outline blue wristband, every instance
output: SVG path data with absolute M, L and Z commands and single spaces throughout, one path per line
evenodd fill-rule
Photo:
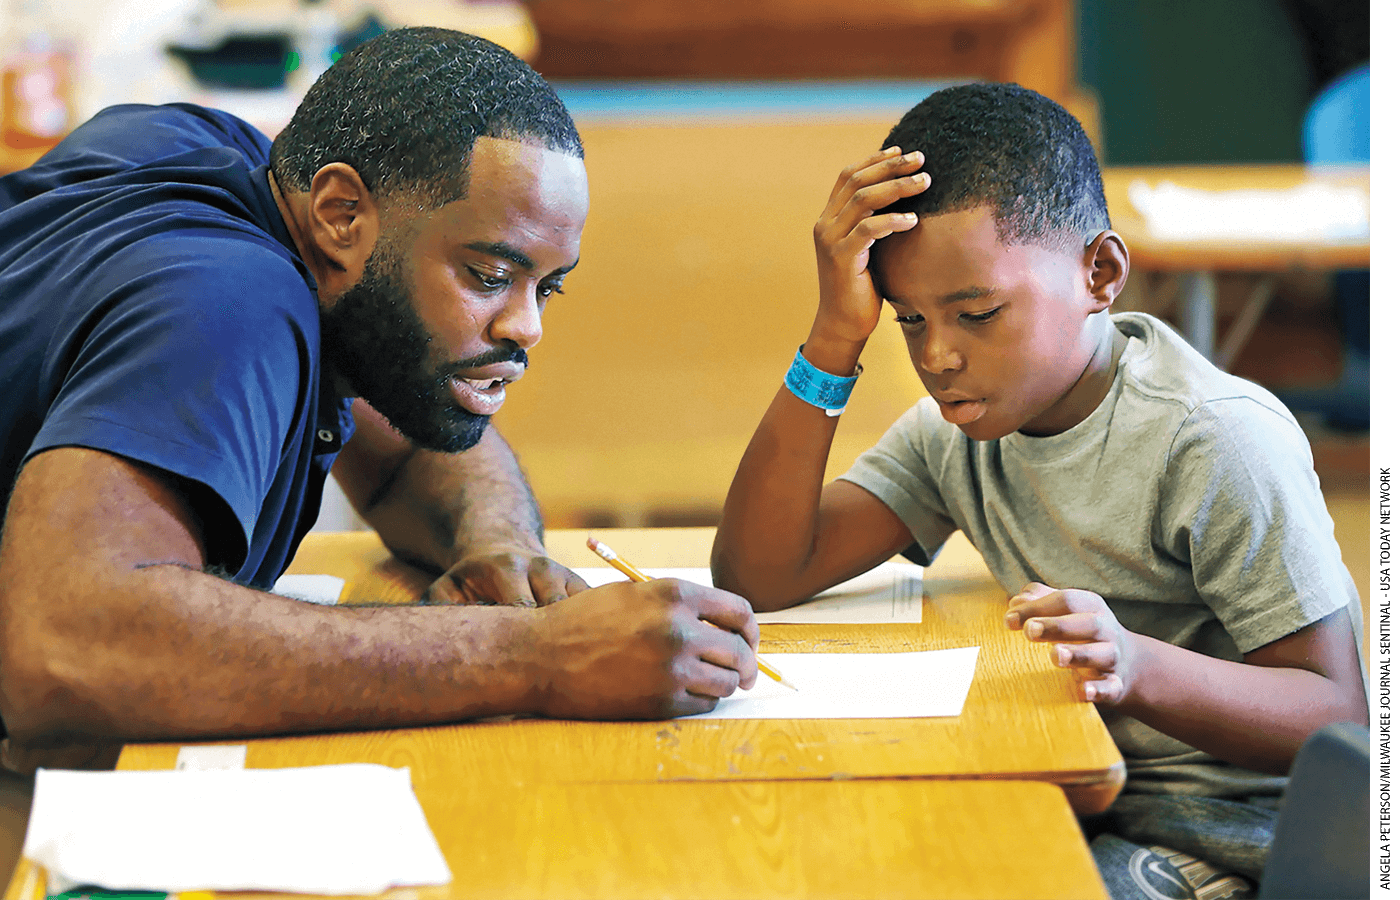
M 825 411 L 828 416 L 840 415 L 846 406 L 855 383 L 863 368 L 857 362 L 854 375 L 847 377 L 835 376 L 818 369 L 805 359 L 800 347 L 784 379 L 785 386 L 798 398 Z

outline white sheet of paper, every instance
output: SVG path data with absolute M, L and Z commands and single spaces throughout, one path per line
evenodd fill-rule
M 367 763 L 303 768 L 164 771 L 91 771 L 39 770 L 23 855 L 48 869 L 51 894 L 81 884 L 115 889 L 168 891 L 261 890 L 333 895 L 381 893 L 396 885 L 447 884 L 452 877 L 410 785 L 410 772 Z
M 1142 215 L 1150 234 L 1164 240 L 1366 240 L 1369 235 L 1369 200 L 1364 188 L 1310 183 L 1286 190 L 1234 190 L 1216 191 L 1185 187 L 1166 180 L 1153 187 L 1144 181 L 1134 181 L 1129 187 L 1129 199 Z
M 944 650 L 889 653 L 824 654 L 820 653 L 764 654 L 764 658 L 800 690 L 794 691 L 761 674 L 754 688 L 720 700 L 715 710 L 689 718 L 771 719 L 888 718 L 960 716 L 975 671 L 979 647 Z
M 780 611 L 756 613 L 758 623 L 864 624 L 917 623 L 922 620 L 922 568 L 911 563 L 887 562 L 865 573 L 822 592 L 806 603 Z M 645 568 L 645 574 L 657 578 L 673 577 L 709 586 L 712 582 L 709 568 Z M 591 586 L 626 580 L 626 576 L 611 567 L 574 569 Z
M 273 593 L 308 602 L 324 605 L 336 605 L 345 586 L 345 580 L 335 576 L 320 574 L 293 574 L 280 576 L 273 585 Z

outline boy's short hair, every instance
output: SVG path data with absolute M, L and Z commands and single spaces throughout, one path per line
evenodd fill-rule
M 1095 153 L 1083 128 L 1071 114 L 1049 98 L 1014 84 L 978 83 L 947 88 L 933 93 L 907 112 L 891 131 L 883 147 L 898 146 L 905 152 L 921 150 L 926 158 L 921 169 L 932 179 L 927 190 L 892 204 L 884 212 L 912 212 L 924 216 L 988 206 L 994 210 L 999 236 L 1006 243 L 1033 243 L 1067 250 L 1080 249 L 1095 235 L 1111 227 Z
M 313 174 L 328 163 L 343 162 L 353 167 L 373 194 L 413 192 L 434 208 L 461 198 L 466 192 L 471 150 L 477 137 L 537 142 L 549 149 L 582 158 L 582 144 L 573 120 L 552 88 L 525 62 L 490 40 L 446 29 L 421 27 L 392 30 L 356 47 L 324 73 L 309 90 L 290 121 L 273 142 L 271 161 L 277 181 L 296 190 L 309 190 Z

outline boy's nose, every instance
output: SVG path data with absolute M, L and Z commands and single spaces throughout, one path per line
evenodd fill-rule
M 925 342 L 922 355 L 921 364 L 926 371 L 933 373 L 955 371 L 961 368 L 964 361 L 959 351 L 947 342 L 931 337 Z

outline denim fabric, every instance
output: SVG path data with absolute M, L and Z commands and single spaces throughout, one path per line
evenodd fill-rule
M 1169 860 L 1175 850 L 1196 858 L 1225 873 L 1233 873 L 1258 883 L 1277 822 L 1276 798 L 1262 798 L 1251 803 L 1201 797 L 1164 795 L 1128 795 L 1120 797 L 1106 813 L 1081 820 L 1103 880 L 1114 900 L 1159 900 L 1197 897 L 1191 882 Z M 1211 895 L 1241 897 L 1246 895 L 1238 891 Z

